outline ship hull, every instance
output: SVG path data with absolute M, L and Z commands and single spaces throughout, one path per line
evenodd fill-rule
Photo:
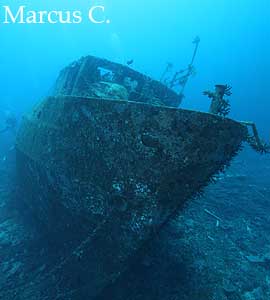
M 246 129 L 240 124 L 231 120 L 204 113 L 132 102 L 63 96 L 47 98 L 28 115 L 23 120 L 18 134 L 16 147 L 17 155 L 17 171 L 21 197 L 30 209 L 41 229 L 50 234 L 50 238 L 63 247 L 64 256 L 42 282 L 46 285 L 55 287 L 63 293 L 63 299 L 92 299 L 105 287 L 116 279 L 126 268 L 137 252 L 185 202 L 207 185 L 213 176 L 224 168 L 238 151 L 246 135 Z

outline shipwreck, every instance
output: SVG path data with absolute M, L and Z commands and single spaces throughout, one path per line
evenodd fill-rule
M 45 99 L 24 117 L 17 138 L 16 148 L 17 156 L 17 176 L 20 188 L 20 195 L 31 211 L 41 229 L 49 233 L 51 238 L 58 246 L 63 248 L 63 255 L 42 281 L 42 288 L 48 299 L 93 299 L 108 285 L 117 279 L 137 253 L 183 205 L 189 199 L 202 190 L 217 173 L 223 170 L 240 148 L 247 135 L 247 128 L 236 121 L 208 113 L 178 109 L 181 98 L 178 94 L 163 84 L 125 66 L 91 56 L 87 56 L 73 63 L 61 71 L 50 96 Z

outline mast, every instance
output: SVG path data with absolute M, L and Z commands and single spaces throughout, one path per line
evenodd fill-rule
M 189 78 L 192 74 L 194 70 L 194 68 L 193 66 L 197 53 L 200 41 L 200 39 L 198 35 L 193 41 L 193 44 L 195 44 L 195 46 L 192 58 L 190 64 L 188 66 L 187 70 L 187 74 L 183 76 L 182 86 L 181 90 L 179 94 L 180 96 L 184 97 L 184 91 Z

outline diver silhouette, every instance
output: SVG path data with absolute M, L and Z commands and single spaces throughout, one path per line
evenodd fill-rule
M 0 131 L 0 133 L 3 133 L 8 131 L 15 132 L 17 127 L 17 119 L 13 114 L 9 113 L 6 118 L 5 122 L 5 126 Z

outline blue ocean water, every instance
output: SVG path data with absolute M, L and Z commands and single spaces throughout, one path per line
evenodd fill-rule
M 57 0 L 41 1 L 32 0 L 18 1 L 7 0 L 1 1 L 0 14 L 0 85 L 1 89 L 0 104 L 0 125 L 4 127 L 6 115 L 10 112 L 19 119 L 44 97 L 49 94 L 60 70 L 73 61 L 85 55 L 93 55 L 124 64 L 133 59 L 133 68 L 156 79 L 160 78 L 168 62 L 172 63 L 176 71 L 187 67 L 191 59 L 194 49 L 193 39 L 197 36 L 201 38 L 194 64 L 196 71 L 195 76 L 190 78 L 185 90 L 185 97 L 181 107 L 194 110 L 209 111 L 210 100 L 202 94 L 204 90 L 213 90 L 216 84 L 229 84 L 232 88 L 230 117 L 237 120 L 254 122 L 257 126 L 260 136 L 269 143 L 270 124 L 269 120 L 270 102 L 269 90 L 270 50 L 270 2 L 266 0 L 146 0 Z M 227 175 L 225 184 L 227 190 L 223 188 L 221 183 L 207 194 L 213 201 L 219 197 L 221 207 L 234 196 L 236 211 L 246 202 L 255 215 L 242 214 L 242 218 L 254 221 L 263 210 L 261 206 L 265 205 L 265 213 L 259 227 L 251 225 L 247 222 L 245 229 L 256 227 L 254 235 L 250 234 L 250 241 L 257 234 L 267 235 L 268 231 L 266 213 L 270 199 L 270 167 L 269 156 L 261 156 L 253 152 L 247 146 Z M 24 4 L 27 10 L 46 10 L 82 10 L 83 20 L 81 24 L 3 24 L 4 16 L 4 6 L 9 6 L 15 13 L 19 6 Z M 6 132 L 0 135 L 1 172 L 6 172 L 7 164 L 14 151 L 14 133 Z M 266 238 L 259 241 L 253 253 L 250 246 L 242 245 L 235 233 L 225 231 L 224 235 L 233 235 L 232 247 L 239 246 L 241 252 L 250 251 L 250 255 L 257 256 L 260 249 L 264 255 L 269 244 Z M 105 16 L 111 21 L 107 24 L 92 24 L 87 17 L 87 11 L 94 5 L 101 5 L 105 7 Z M 251 293 L 259 287 L 256 285 L 243 291 L 243 298 L 233 298 L 229 289 L 227 299 L 263 299 Z M 258 274 L 267 282 L 269 269 L 267 264 Z M 188 209 L 186 220 L 197 219 L 191 214 L 195 210 L 199 211 L 200 206 Z M 260 208 L 256 207 L 256 203 L 248 201 L 253 197 L 260 199 Z M 113 290 L 114 299 L 121 289 L 121 284 Z M 192 227 L 192 234 L 200 231 L 198 224 Z M 244 190 L 246 199 L 241 198 L 237 207 L 237 195 L 243 195 Z M 212 299 L 205 295 L 200 298 L 199 293 L 196 299 Z M 262 287 L 264 295 L 270 295 L 265 289 L 266 283 Z M 181 243 L 188 249 L 194 244 Z M 145 270 L 143 266 L 138 273 L 141 277 Z M 144 299 L 155 299 L 153 294 Z M 186 229 L 182 227 L 179 234 L 183 234 Z M 174 272 L 169 279 L 176 280 Z M 182 299 L 194 299 L 191 294 L 185 293 L 191 297 Z M 218 205 L 210 208 L 218 211 Z M 223 216 L 230 219 L 229 212 Z M 168 272 L 167 267 L 163 266 L 163 271 Z M 199 219 L 204 222 L 203 216 L 199 215 Z M 238 233 L 243 229 L 239 224 Z M 209 263 L 210 273 L 213 265 Z M 177 265 L 181 270 L 182 262 Z M 230 181 L 235 175 L 236 181 Z M 201 266 L 199 257 L 197 264 Z M 156 272 L 156 264 L 152 271 Z M 182 285 L 186 282 L 182 277 Z M 176 297 L 167 299 L 180 299 Z M 138 283 L 137 288 L 142 288 Z M 160 294 L 156 299 L 161 299 Z
M 52 85 L 60 69 L 81 56 L 90 54 L 108 58 L 122 63 L 134 58 L 133 68 L 159 79 L 168 61 L 173 63 L 176 70 L 187 67 L 192 55 L 193 47 L 192 41 L 197 34 L 202 39 L 195 63 L 197 74 L 188 84 L 184 107 L 207 111 L 209 102 L 202 95 L 202 90 L 211 89 L 217 82 L 232 85 L 232 117 L 243 120 L 251 120 L 257 123 L 261 132 L 269 138 L 268 121 L 269 102 L 268 83 L 269 79 L 268 72 L 270 63 L 269 54 L 269 1 L 263 0 L 257 2 L 250 0 L 221 0 L 217 1 L 207 0 L 176 0 L 164 1 L 160 0 L 138 1 L 107 0 L 101 1 L 28 1 L 21 3 L 34 10 L 82 10 L 85 16 L 83 24 L 53 24 L 26 25 L 20 24 L 1 25 L 1 106 L 20 112 L 25 111 L 38 99 L 46 94 Z M 102 3 L 112 23 L 103 25 L 91 24 L 87 19 L 87 10 L 96 3 Z M 19 4 L 7 0 L 4 4 L 17 9 Z M 3 9 L 0 16 L 3 18 Z

